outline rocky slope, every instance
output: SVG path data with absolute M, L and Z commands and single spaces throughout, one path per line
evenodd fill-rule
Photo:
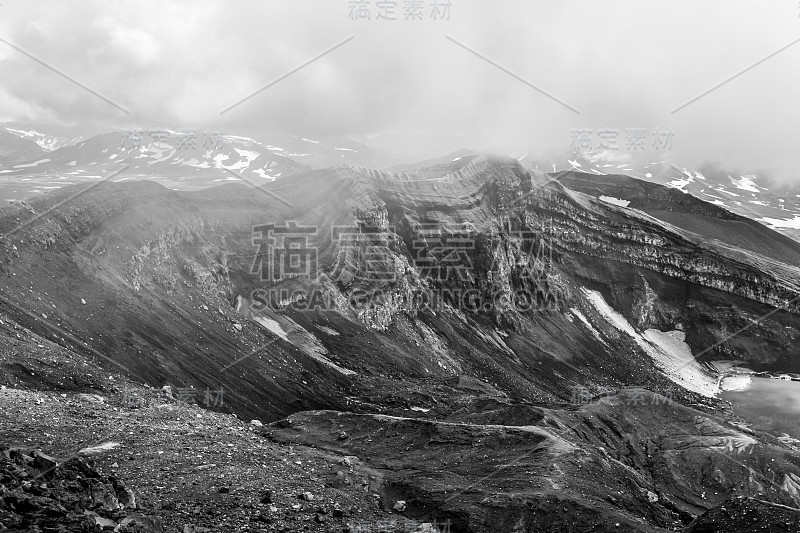
M 231 415 L 221 415 L 168 398 L 159 391 L 120 380 L 114 385 L 90 394 L 32 392 L 15 389 L 0 390 L 0 406 L 6 414 L 0 434 L 4 447 L 0 452 L 0 531 L 118 531 L 125 533 L 240 531 L 339 531 L 360 526 L 394 522 L 397 531 L 414 531 L 424 524 L 384 510 L 372 489 L 376 479 L 358 458 L 320 452 L 312 448 L 276 445 L 256 436 L 254 426 Z
M 121 393 L 119 383 L 134 380 L 158 389 L 168 384 L 179 402 L 154 405 L 152 413 L 177 411 L 174 429 L 200 437 L 210 428 L 196 428 L 180 412 L 220 418 L 217 411 L 267 423 L 260 431 L 232 436 L 234 446 L 299 446 L 313 454 L 356 455 L 372 478 L 359 508 L 391 511 L 416 523 L 449 521 L 453 531 L 665 531 L 688 526 L 697 516 L 739 494 L 791 507 L 800 506 L 800 465 L 793 445 L 743 427 L 714 393 L 717 377 L 695 361 L 738 358 L 757 368 L 790 371 L 800 368 L 796 353 L 798 275 L 789 258 L 800 257 L 800 247 L 760 227 L 747 229 L 782 246 L 771 256 L 729 237 L 718 240 L 658 213 L 680 212 L 742 227 L 734 216 L 676 199 L 663 190 L 643 188 L 641 205 L 622 207 L 594 198 L 579 175 L 551 179 L 504 158 L 466 157 L 457 161 L 394 174 L 352 166 L 305 172 L 254 190 L 235 184 L 196 192 L 173 191 L 153 182 L 102 183 L 80 194 L 73 188 L 1 210 L 0 299 L 0 378 L 7 387 L 42 390 L 48 397 L 79 392 Z M 110 428 L 117 413 L 143 426 L 154 423 L 148 412 L 123 405 L 101 415 Z M 77 435 L 54 435 L 38 447 L 56 457 L 66 445 L 79 446 Z M 292 254 L 314 252 L 316 265 L 286 261 L 275 277 L 275 250 Z M 38 419 L 7 434 L 19 440 L 35 430 Z M 608 187 L 637 187 L 635 183 L 609 178 Z M 189 487 L 174 500 L 194 498 Z M 196 404 L 211 411 L 192 411 L 183 404 Z

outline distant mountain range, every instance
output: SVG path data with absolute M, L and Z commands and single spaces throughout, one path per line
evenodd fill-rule
M 174 190 L 198 190 L 225 182 L 247 180 L 257 185 L 308 170 L 344 165 L 404 172 L 458 161 L 462 158 L 478 155 L 482 151 L 465 149 L 414 163 L 409 156 L 386 149 L 384 137 L 350 139 L 342 137 L 317 140 L 296 135 L 272 134 L 265 140 L 217 131 L 184 129 L 112 130 L 98 126 L 69 127 L 15 122 L 0 125 L 0 200 L 21 200 L 75 183 L 94 181 L 114 175 L 113 180 L 148 179 L 157 181 Z M 710 164 L 695 169 L 674 164 L 665 157 L 618 151 L 596 151 L 579 154 L 560 154 L 547 158 L 515 155 L 526 168 L 551 174 L 567 170 L 583 172 L 590 175 L 624 175 L 667 186 L 761 223 L 800 241 L 800 190 L 776 185 L 762 175 L 741 173 Z M 625 198 L 609 199 L 623 205 L 631 200 Z
M 22 200 L 76 183 L 95 181 L 113 176 L 113 181 L 140 179 L 155 180 L 174 190 L 198 190 L 229 181 L 250 181 L 256 185 L 315 168 L 345 165 L 381 167 L 396 161 L 396 156 L 358 141 L 342 138 L 317 140 L 293 135 L 277 134 L 267 142 L 218 130 L 166 129 L 146 129 L 102 131 L 80 136 L 76 131 L 58 127 L 54 129 L 11 123 L 0 127 L 0 200 Z

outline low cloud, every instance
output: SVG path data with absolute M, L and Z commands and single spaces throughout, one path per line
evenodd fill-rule
M 694 2 L 679 0 L 665 4 L 626 0 L 603 3 L 583 0 L 567 3 L 514 0 L 498 3 L 452 0 L 449 20 L 431 20 L 431 0 L 426 1 L 422 20 L 404 20 L 404 0 L 397 0 L 396 21 L 378 20 L 374 1 L 370 20 L 351 20 L 348 0 L 315 0 L 240 2 L 110 2 L 79 0 L 67 3 L 7 1 L 0 8 L 0 36 L 130 111 L 128 115 L 9 46 L 0 42 L 0 119 L 102 123 L 120 127 L 210 126 L 257 134 L 276 130 L 309 136 L 364 135 L 403 131 L 426 137 L 429 151 L 453 149 L 453 139 L 470 148 L 490 147 L 518 153 L 569 149 L 571 129 L 670 129 L 675 133 L 668 157 L 686 166 L 721 160 L 741 168 L 759 169 L 778 181 L 799 181 L 796 124 L 800 123 L 800 42 L 757 64 L 798 37 L 800 24 L 797 2 Z M 224 110 L 349 37 L 354 39 L 221 115 Z M 673 113 L 675 109 L 748 67 L 753 68 Z

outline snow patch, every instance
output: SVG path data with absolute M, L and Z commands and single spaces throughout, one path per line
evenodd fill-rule
M 627 207 L 630 203 L 630 201 L 620 199 L 613 197 L 602 195 L 598 198 L 605 202 L 615 205 L 623 207 Z
M 610 306 L 599 292 L 583 288 L 581 290 L 592 304 L 612 326 L 630 336 L 654 361 L 669 379 L 687 389 L 705 396 L 711 397 L 720 392 L 716 380 L 702 368 L 692 355 L 691 349 L 685 342 L 685 333 L 681 331 L 662 332 L 654 329 L 648 329 L 643 334 L 639 334 L 624 317 Z
M 341 334 L 340 333 L 332 328 L 325 326 L 317 326 L 317 329 L 327 334 L 334 336 L 338 336 Z
M 748 389 L 752 382 L 751 377 L 746 375 L 736 375 L 734 376 L 728 376 L 722 379 L 720 386 L 721 391 L 743 391 Z
M 766 217 L 759 219 L 758 221 L 769 226 L 772 229 L 779 228 L 800 229 L 800 215 L 796 215 L 791 219 L 778 219 Z
M 204 161 L 202 162 L 195 158 L 194 158 L 181 162 L 182 165 L 189 166 L 197 168 L 210 168 L 210 164 Z
M 93 455 L 112 450 L 121 445 L 117 442 L 106 442 L 101 444 L 94 446 L 84 448 L 78 451 L 79 454 Z
M 686 192 L 685 187 L 694 181 L 692 177 L 687 177 L 689 178 L 679 179 L 673 180 L 668 183 L 667 182 L 667 186 Z
M 254 316 L 252 319 L 285 341 L 289 342 L 288 336 L 286 332 L 280 325 L 278 322 L 269 318 L 261 316 Z
M 737 180 L 730 176 L 728 177 L 736 188 L 747 191 L 756 193 L 760 192 L 754 181 L 757 176 L 750 175 L 742 176 L 740 180 Z
M 260 156 L 261 154 L 258 152 L 248 150 L 244 150 L 236 148 L 233 149 L 241 156 L 247 158 L 248 163 Z
M 601 335 L 593 326 L 589 321 L 585 315 L 578 309 L 574 307 L 570 309 L 573 314 L 584 323 L 585 326 L 593 333 L 595 337 L 602 341 L 605 345 L 606 344 Z
M 29 168 L 39 166 L 37 165 L 44 163 L 49 162 L 52 160 L 50 159 L 43 159 L 41 160 L 26 164 L 15 165 L 13 168 Z
M 668 332 L 663 332 L 656 329 L 647 329 L 642 337 L 657 349 L 656 354 L 651 353 L 656 363 L 668 377 L 685 388 L 706 396 L 713 396 L 719 392 L 717 381 L 695 360 L 690 347 L 685 341 L 685 332 L 676 330 Z
M 266 173 L 267 172 L 263 169 L 259 168 L 253 170 L 253 173 L 264 179 L 274 180 L 277 178 L 275 177 L 270 175 Z

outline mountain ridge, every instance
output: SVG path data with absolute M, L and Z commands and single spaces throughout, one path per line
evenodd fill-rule
M 397 174 L 349 166 L 307 171 L 254 188 L 237 182 L 199 191 L 175 191 L 151 181 L 103 182 L 87 190 L 78 185 L 0 209 L 1 335 L 18 343 L 0 363 L 0 376 L 10 387 L 56 387 L 68 391 L 104 388 L 109 373 L 201 398 L 207 390 L 225 390 L 223 411 L 268 422 L 260 434 L 270 441 L 359 456 L 381 477 L 374 490 L 387 510 L 398 500 L 407 501 L 409 517 L 450 519 L 456 531 L 495 531 L 519 523 L 548 530 L 665 530 L 687 526 L 696 517 L 741 490 L 784 505 L 799 506 L 791 480 L 800 475 L 795 446 L 763 433 L 740 429 L 728 404 L 715 397 L 719 379 L 701 362 L 736 358 L 759 370 L 800 372 L 791 332 L 800 329 L 797 305 L 785 307 L 800 292 L 790 264 L 727 254 L 725 248 L 642 211 L 610 204 L 528 169 L 514 158 L 479 157 Z M 286 277 L 264 276 L 270 253 L 285 249 L 277 228 L 296 239 L 298 228 L 313 229 L 298 250 L 315 250 L 317 269 Z M 519 457 L 521 469 L 503 469 L 509 455 Z M 75 364 L 100 376 L 76 378 Z M 497 467 L 496 480 L 483 486 L 481 479 Z M 352 256 L 354 242 L 373 255 Z

